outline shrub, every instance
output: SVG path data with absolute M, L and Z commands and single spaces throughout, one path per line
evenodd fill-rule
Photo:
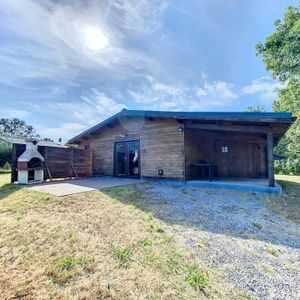
M 294 175 L 300 175 L 300 160 L 298 159 L 293 159 L 295 160 L 290 159 L 286 159 L 288 160 L 276 161 L 274 163 L 274 170 L 275 174 Z

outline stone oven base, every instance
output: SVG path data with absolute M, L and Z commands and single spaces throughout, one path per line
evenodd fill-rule
M 21 184 L 29 184 L 33 183 L 42 182 L 43 181 L 44 173 L 43 169 L 37 169 L 39 170 L 34 170 L 34 176 L 33 180 L 29 180 L 29 174 L 28 170 L 18 170 L 18 183 Z

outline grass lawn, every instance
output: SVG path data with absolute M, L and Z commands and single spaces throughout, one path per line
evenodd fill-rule
M 167 225 L 161 222 L 143 210 L 141 206 L 130 203 L 147 201 L 146 196 L 133 186 L 112 189 L 101 192 L 97 191 L 58 198 L 9 184 L 9 175 L 3 173 L 0 177 L 0 289 L 1 299 L 247 299 L 247 294 L 234 288 L 224 279 L 223 275 L 208 267 L 201 260 L 201 256 L 189 253 L 170 233 Z
M 295 222 L 300 223 L 300 176 L 276 175 L 276 179 L 283 189 L 283 195 L 269 196 L 266 199 L 267 207 L 271 210 L 285 217 L 290 220 Z
M 5 173 L 7 174 L 0 174 L 0 187 L 1 187 L 5 184 L 9 183 L 10 181 L 10 177 L 11 177 L 10 173 Z
M 11 172 L 11 170 L 4 169 L 0 168 L 0 174 L 10 174 Z

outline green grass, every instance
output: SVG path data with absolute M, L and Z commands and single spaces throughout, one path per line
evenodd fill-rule
M 273 256 L 277 256 L 276 257 L 278 256 L 278 251 L 275 249 L 270 247 L 269 246 L 266 250 L 267 253 Z
M 2 186 L 10 183 L 10 177 L 11 177 L 9 173 L 7 174 L 1 174 L 0 172 L 0 187 L 2 187 Z
M 172 224 L 164 223 L 154 216 L 147 207 L 148 196 L 146 185 L 137 185 L 92 192 L 76 194 L 64 197 L 57 197 L 9 184 L 9 174 L 1 174 L 0 179 L 0 241 L 1 253 L 0 286 L 5 287 L 1 290 L 3 299 L 15 299 L 24 294 L 33 299 L 39 298 L 48 299 L 129 299 L 133 298 L 146 299 L 241 299 L 241 291 L 235 288 L 224 278 L 223 274 L 206 265 L 201 256 L 187 250 L 178 235 L 174 236 Z
M 202 271 L 200 271 L 198 266 L 195 264 L 193 264 L 188 267 L 188 278 L 187 280 L 189 284 L 195 288 L 200 290 L 204 290 L 207 287 L 208 283 L 208 279 L 207 274 Z
M 244 292 L 242 295 L 243 299 L 248 300 L 255 300 L 258 299 L 247 292 Z
M 300 223 L 300 176 L 276 175 L 276 179 L 283 189 L 283 193 L 280 195 L 271 195 L 267 196 L 265 200 L 266 202 L 267 208 L 274 212 L 283 216 L 288 219 L 297 223 Z
M 126 246 L 122 247 L 115 247 L 113 248 L 113 252 L 115 256 L 120 262 L 122 265 L 126 265 L 129 262 L 132 255 L 133 250 L 131 246 Z
M 53 198 L 51 195 L 34 191 L 29 190 L 21 187 L 15 184 L 10 183 L 10 175 L 6 174 L 2 174 L 0 177 L 0 199 L 1 203 L 0 208 L 0 213 L 7 213 L 16 215 L 21 216 L 27 212 L 30 209 L 34 208 L 42 202 L 47 202 Z
M 82 271 L 82 270 L 90 272 L 94 269 L 93 261 L 94 262 L 93 258 L 87 256 L 83 256 L 76 259 L 74 256 L 69 255 L 60 259 L 53 264 L 48 268 L 47 274 L 52 280 L 55 284 L 63 285 L 67 283 L 72 279 L 79 275 Z

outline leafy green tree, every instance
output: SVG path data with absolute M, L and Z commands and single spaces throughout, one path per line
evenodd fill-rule
M 9 118 L 0 118 L 0 137 L 10 137 L 33 138 L 39 138 L 39 136 L 36 132 L 33 126 L 29 125 L 24 121 L 17 118 L 7 119 Z M 0 167 L 2 167 L 7 163 L 5 162 L 10 162 L 12 157 L 12 145 L 9 143 L 0 139 Z
M 29 125 L 24 121 L 17 118 L 7 119 L 9 118 L 0 118 L 0 136 L 11 137 L 33 138 L 38 138 L 40 137 L 36 132 L 33 126 Z
M 10 143 L 0 140 L 0 167 L 2 167 L 4 166 L 6 162 L 10 162 L 12 157 L 12 145 Z
M 266 111 L 265 107 L 260 105 L 255 105 L 257 106 L 248 106 L 245 111 L 248 112 L 264 112 Z
M 283 20 L 276 20 L 275 25 L 276 29 L 274 33 L 267 37 L 266 42 L 256 44 L 257 54 L 262 56 L 267 69 L 272 72 L 273 78 L 277 79 L 283 84 L 283 88 L 278 90 L 278 95 L 279 99 L 273 104 L 273 111 L 288 111 L 293 112 L 294 116 L 298 117 L 297 121 L 293 124 L 285 136 L 278 145 L 275 151 L 279 154 L 291 158 L 300 158 L 300 2 L 297 7 L 289 6 L 287 9 Z

